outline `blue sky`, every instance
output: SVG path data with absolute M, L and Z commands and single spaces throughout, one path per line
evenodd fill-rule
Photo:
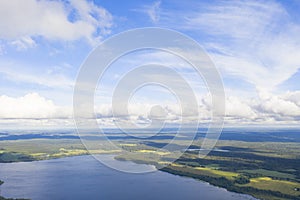
M 72 115 L 73 87 L 81 65 L 92 50 L 103 41 L 113 35 L 133 28 L 154 27 L 168 28 L 181 32 L 197 41 L 213 60 L 223 79 L 226 95 L 226 118 L 225 123 L 232 126 L 236 124 L 251 125 L 297 125 L 300 117 L 300 14 L 300 2 L 296 0 L 284 1 L 138 1 L 129 1 L 123 4 L 118 1 L 56 1 L 36 0 L 20 1 L 0 1 L 0 127 L 47 126 L 73 126 Z M 99 123 L 105 126 L 113 126 L 110 102 L 112 90 L 122 75 L 135 66 L 148 62 L 159 62 L 174 68 L 190 83 L 197 95 L 202 122 L 207 122 L 210 117 L 210 98 L 203 80 L 195 75 L 188 65 L 174 57 L 163 52 L 144 51 L 130 55 L 112 65 L 102 81 L 103 87 L 96 91 L 96 99 L 95 112 L 100 116 Z M 146 119 L 151 106 L 161 103 L 168 113 L 168 122 L 178 124 L 179 107 L 173 96 L 160 88 L 153 86 L 139 91 L 133 99 L 131 106 L 132 119 L 138 121 Z

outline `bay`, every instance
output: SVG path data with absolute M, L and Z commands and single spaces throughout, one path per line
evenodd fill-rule
M 88 155 L 84 156 L 80 156 L 41 161 L 12 163 L 0 163 L 0 179 L 6 182 L 0 187 L 2 196 L 17 198 L 29 198 L 33 200 L 81 200 L 85 199 L 94 200 L 103 200 L 136 199 L 151 200 L 155 199 L 162 200 L 166 199 L 179 200 L 183 199 L 192 200 L 252 200 L 256 199 L 247 195 L 233 193 L 221 188 L 216 187 L 200 181 L 189 178 L 174 175 L 159 171 L 143 174 L 131 174 L 118 171 L 105 166 L 91 156 Z M 136 167 L 139 165 L 134 163 L 114 160 L 117 164 L 124 165 L 128 167 Z M 104 160 L 113 158 L 108 155 L 102 155 Z

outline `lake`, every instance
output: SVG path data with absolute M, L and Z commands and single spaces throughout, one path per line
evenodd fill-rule
M 254 200 L 255 198 L 245 195 L 229 192 L 224 189 L 212 186 L 207 183 L 184 177 L 174 175 L 159 171 L 143 174 L 130 174 L 117 171 L 109 168 L 105 166 L 91 156 L 78 156 L 72 157 L 41 161 L 13 163 L 0 163 L 0 179 L 5 182 L 1 187 L 1 195 L 6 197 L 23 198 L 30 198 L 33 200 L 83 200 L 81 199 L 96 200 L 143 199 L 143 200 L 164 199 L 180 200 L 184 199 L 191 200 Z M 132 168 L 138 166 L 134 163 L 114 160 L 113 162 Z M 100 155 L 107 160 L 112 158 L 108 155 Z

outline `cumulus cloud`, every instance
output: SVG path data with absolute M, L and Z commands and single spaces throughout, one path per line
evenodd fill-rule
M 285 96 L 284 94 L 282 98 L 286 100 L 288 100 L 294 103 L 298 106 L 300 106 L 300 91 L 295 91 L 291 92 L 290 91 L 286 92 Z
M 251 98 L 244 97 L 238 96 L 227 96 L 225 100 L 226 104 L 226 111 L 225 124 L 237 125 L 240 123 L 246 125 L 253 124 L 260 125 L 293 124 L 297 124 L 300 116 L 300 107 L 298 95 L 300 94 L 299 91 L 291 92 L 286 92 L 282 94 L 277 94 L 277 95 L 266 90 L 258 90 L 258 96 Z M 209 113 L 211 109 L 211 102 L 209 102 L 208 96 L 201 98 L 204 106 L 204 110 Z
M 226 98 L 226 110 L 225 125 L 250 124 L 259 125 L 297 124 L 300 114 L 300 105 L 295 101 L 294 97 L 300 94 L 300 92 L 288 92 L 280 95 L 276 95 L 260 90 L 258 98 L 248 99 L 244 99 L 240 97 L 230 96 Z M 180 104 L 167 102 L 163 102 L 158 108 L 158 104 L 143 102 L 145 103 L 129 103 L 128 108 L 128 116 L 118 113 L 113 113 L 111 104 L 100 104 L 94 108 L 95 115 L 98 121 L 102 126 L 113 127 L 116 121 L 124 123 L 143 124 L 143 125 L 151 123 L 151 120 L 158 118 L 169 124 L 192 124 L 198 121 L 202 124 L 209 124 L 211 117 L 211 103 L 209 95 L 201 96 L 197 116 L 195 111 L 191 111 L 190 115 L 182 116 Z M 36 93 L 30 93 L 21 97 L 9 97 L 4 95 L 0 96 L 0 124 L 11 123 L 10 121 L 23 123 L 27 120 L 33 123 L 42 123 L 53 126 L 57 125 L 61 126 L 65 124 L 70 127 L 73 124 L 72 119 L 72 108 L 55 105 L 53 101 L 45 98 Z M 83 119 L 90 120 L 92 116 L 82 115 Z
M 36 93 L 29 93 L 24 96 L 20 97 L 9 97 L 4 95 L 0 96 L 0 118 L 3 119 L 38 119 L 65 118 L 69 118 L 71 114 L 69 110 L 65 108 L 57 106 L 52 101 L 45 98 Z
M 295 102 L 293 101 L 295 100 L 289 91 L 287 94 L 280 95 L 276 95 L 265 92 L 260 91 L 259 93 L 261 101 L 259 102 L 258 103 L 258 109 L 263 113 L 279 116 L 286 117 L 299 117 L 300 115 L 300 106 Z M 292 94 L 296 94 L 299 92 L 296 92 Z
M 256 117 L 257 116 L 253 109 L 252 109 L 250 105 L 247 104 L 247 102 L 245 102 L 238 98 L 233 96 L 229 96 L 226 100 L 226 116 L 230 117 L 241 118 L 245 118 L 252 119 Z
M 71 41 L 84 38 L 91 42 L 100 38 L 105 34 L 109 33 L 112 26 L 113 17 L 107 10 L 91 2 L 78 0 L 72 0 L 66 3 L 62 1 L 36 0 L 21 1 L 15 0 L 9 1 L 0 1 L 0 39 L 12 40 L 12 44 L 17 46 L 17 48 L 22 49 L 32 46 L 34 43 L 33 38 L 37 36 L 41 36 L 47 39 L 56 40 Z
M 264 91 L 260 90 L 258 93 L 258 98 L 246 99 L 235 97 L 228 97 L 226 101 L 226 110 L 227 116 L 229 120 L 228 123 L 234 123 L 237 121 L 243 121 L 249 124 L 292 124 L 297 123 L 300 116 L 300 106 L 296 103 L 293 95 L 296 95 L 300 92 L 288 92 L 280 95 L 276 95 L 264 90 Z

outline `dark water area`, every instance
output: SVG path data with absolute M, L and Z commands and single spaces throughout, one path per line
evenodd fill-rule
M 131 174 L 117 171 L 105 166 L 91 156 L 78 156 L 73 157 L 42 161 L 0 164 L 0 178 L 5 182 L 1 187 L 1 195 L 6 197 L 23 198 L 30 198 L 33 200 L 80 200 L 84 199 L 95 200 L 117 200 L 121 199 L 125 200 L 133 199 L 154 200 L 152 199 L 163 200 L 167 199 L 178 200 L 186 199 L 191 200 L 255 200 L 251 196 L 229 192 L 224 189 L 212 186 L 207 183 L 188 178 L 178 176 L 159 171 L 143 174 Z M 131 162 L 115 161 L 112 162 L 117 162 L 131 169 L 138 166 L 138 165 Z M 112 156 L 102 155 L 108 159 L 112 159 Z
M 300 142 L 300 129 L 269 129 L 265 128 L 259 129 L 231 128 L 233 129 L 225 128 L 222 132 L 219 139 L 222 140 L 229 140 L 251 142 Z M 143 141 L 162 140 L 168 140 L 173 139 L 176 133 L 177 129 L 164 129 L 156 135 L 151 135 L 151 130 L 147 130 L 150 136 L 151 137 L 146 137 L 147 133 L 131 131 L 134 133 L 132 135 L 128 135 L 115 129 L 106 129 L 105 132 L 105 137 L 99 134 L 95 131 L 92 131 L 88 134 L 80 137 L 83 139 L 92 140 L 102 140 L 106 139 L 113 140 L 126 140 L 139 139 L 138 136 L 144 135 Z M 38 139 L 80 139 L 80 138 L 75 131 L 34 131 L 36 132 L 30 131 L 24 132 L 9 130 L 11 131 L 0 131 L 0 141 L 9 140 L 15 140 Z M 206 135 L 206 129 L 199 129 L 194 139 L 204 138 Z M 187 128 L 186 132 L 187 136 L 189 134 L 189 130 Z M 178 138 L 184 140 L 185 137 Z M 133 137 L 135 133 L 137 137 Z

